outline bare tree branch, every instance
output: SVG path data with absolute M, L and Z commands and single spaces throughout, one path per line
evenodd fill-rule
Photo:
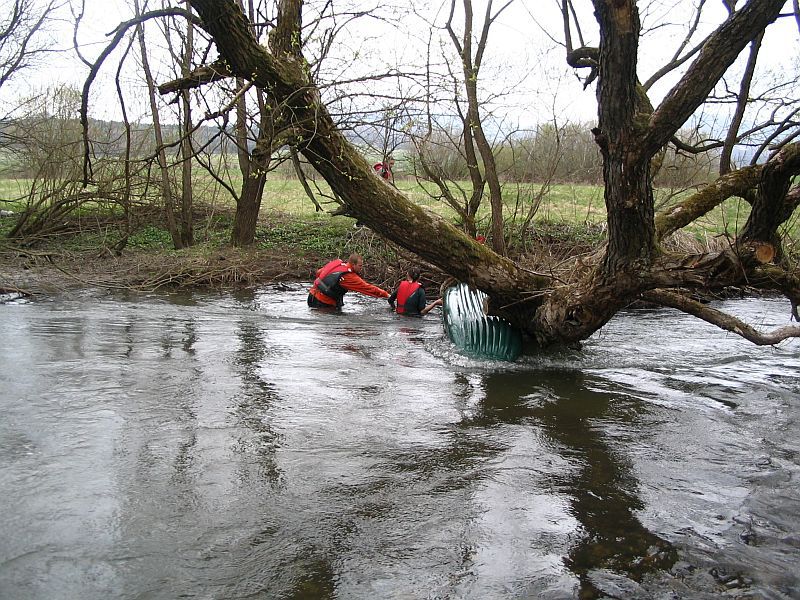
M 663 290 L 652 290 L 642 294 L 643 299 L 667 307 L 673 308 L 697 317 L 722 329 L 736 334 L 757 345 L 773 345 L 790 338 L 800 337 L 800 326 L 785 326 L 768 333 L 762 333 L 743 321 L 737 318 L 675 292 Z
M 188 19 L 197 21 L 197 17 L 185 10 L 172 8 L 151 11 L 122 23 L 115 28 L 112 40 L 101 53 L 93 65 L 83 87 L 80 111 L 80 118 L 83 134 L 84 156 L 84 165 L 83 169 L 84 185 L 88 185 L 91 178 L 91 171 L 90 146 L 88 136 L 88 106 L 91 87 L 104 62 L 124 37 L 130 28 L 135 27 L 150 19 L 168 16 L 183 16 Z
M 649 125 L 639 150 L 646 156 L 652 156 L 667 143 L 681 124 L 685 123 L 705 99 L 722 76 L 746 45 L 778 17 L 786 0 L 751 0 L 742 9 L 732 14 L 707 40 L 698 56 L 678 83 L 668 94 L 650 118 Z
M 35 15 L 33 3 L 29 0 L 15 0 L 8 17 L 3 16 L 0 24 L 3 28 L 0 32 L 0 88 L 21 70 L 34 55 L 43 52 L 43 48 L 31 48 L 34 39 L 46 21 L 50 18 L 56 2 L 52 1 L 42 8 L 38 16 Z
M 674 54 L 671 60 L 653 74 L 643 85 L 645 91 L 649 90 L 652 86 L 665 75 L 680 67 L 700 50 L 705 41 L 698 44 L 683 56 L 681 54 L 688 44 L 695 32 L 700 22 L 703 8 L 706 0 L 701 0 L 695 10 L 695 17 L 686 35 Z
M 735 145 L 739 138 L 738 133 L 744 118 L 750 98 L 750 91 L 763 38 L 763 31 L 751 42 L 748 60 L 740 84 L 736 108 L 728 130 L 720 160 L 720 175 L 724 174 L 730 171 L 732 167 L 731 162 Z

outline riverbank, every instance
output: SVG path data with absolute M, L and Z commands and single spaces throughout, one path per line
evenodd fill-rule
M 73 251 L 61 249 L 36 250 L 13 248 L 6 248 L 0 255 L 0 293 L 14 292 L 26 295 L 48 295 L 83 287 L 153 290 L 165 287 L 187 287 L 232 288 L 282 281 L 301 281 L 310 279 L 314 268 L 308 261 L 292 254 L 260 249 L 213 248 L 198 248 L 179 253 L 167 253 L 145 249 L 128 250 L 119 255 L 106 252 Z
M 0 292 L 30 295 L 49 295 L 80 287 L 152 290 L 168 287 L 233 288 L 255 286 L 284 281 L 310 281 L 319 266 L 334 256 L 343 256 L 350 252 L 359 252 L 365 255 L 368 278 L 377 284 L 393 284 L 410 262 L 414 261 L 413 256 L 380 238 L 366 228 L 354 227 L 351 219 L 325 217 L 299 218 L 273 213 L 266 214 L 261 220 L 255 243 L 246 248 L 234 248 L 227 242 L 232 216 L 217 213 L 212 216 L 200 213 L 196 222 L 196 244 L 189 248 L 174 250 L 169 234 L 155 223 L 140 225 L 121 251 L 114 250 L 116 236 L 104 234 L 88 219 L 72 224 L 58 235 L 34 241 L 4 239 L 0 230 Z M 428 271 L 438 279 L 443 277 L 431 266 Z
M 18 294 L 26 296 L 48 296 L 86 287 L 150 291 L 167 288 L 231 289 L 253 287 L 283 282 L 307 282 L 313 279 L 318 268 L 336 255 L 345 258 L 350 251 L 365 253 L 366 259 L 365 279 L 385 289 L 391 289 L 403 277 L 406 269 L 413 264 L 422 266 L 424 285 L 432 292 L 436 291 L 447 276 L 434 266 L 420 261 L 411 254 L 383 240 L 375 239 L 368 252 L 361 244 L 347 244 L 347 240 L 342 240 L 342 251 L 327 253 L 303 252 L 292 246 L 286 245 L 280 248 L 265 248 L 259 245 L 243 248 L 206 243 L 182 250 L 143 248 L 130 248 L 116 254 L 107 249 L 74 249 L 50 243 L 32 248 L 19 247 L 7 242 L 0 244 L 0 294 Z M 366 230 L 353 235 L 376 237 Z
M 280 282 L 306 282 L 313 279 L 317 268 L 335 256 L 344 258 L 351 252 L 361 253 L 365 258 L 367 280 L 386 289 L 394 287 L 412 264 L 421 267 L 423 283 L 431 295 L 437 293 L 447 274 L 366 228 L 356 226 L 353 219 L 322 214 L 311 217 L 299 217 L 268 211 L 262 215 L 254 244 L 246 248 L 234 248 L 227 242 L 233 214 L 198 210 L 195 227 L 197 243 L 190 248 L 174 250 L 169 234 L 157 224 L 158 215 L 139 225 L 121 251 L 114 251 L 121 223 L 88 216 L 69 224 L 58 235 L 33 241 L 4 239 L 0 230 L 0 293 L 15 293 L 32 296 L 53 294 L 81 287 L 152 290 L 168 287 L 222 289 L 260 286 Z M 511 257 L 524 267 L 533 270 L 562 269 L 580 255 L 592 252 L 602 240 L 602 229 L 597 226 L 572 227 L 554 223 L 541 223 L 517 249 Z

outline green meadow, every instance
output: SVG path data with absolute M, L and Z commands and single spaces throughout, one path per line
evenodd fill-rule
M 602 186 L 561 183 L 550 185 L 543 190 L 540 184 L 506 183 L 504 187 L 505 219 L 511 229 L 524 221 L 535 206 L 532 228 L 558 226 L 581 229 L 602 225 L 606 217 Z M 350 227 L 354 221 L 345 217 L 332 217 L 327 213 L 337 205 L 324 181 L 310 181 L 314 194 L 323 211 L 318 212 L 297 178 L 273 174 L 266 182 L 262 203 L 261 218 L 264 223 L 258 239 L 278 238 L 283 241 L 297 239 L 299 229 L 310 222 L 317 231 L 322 227 L 335 230 Z M 197 240 L 223 243 L 227 238 L 225 230 L 232 222 L 231 214 L 235 204 L 227 190 L 205 173 L 197 173 L 194 182 L 195 205 L 203 207 L 204 219 L 196 227 Z M 706 242 L 713 238 L 734 234 L 745 223 L 749 213 L 749 205 L 741 199 L 730 199 L 684 230 L 699 242 Z M 395 185 L 412 201 L 444 217 L 457 222 L 456 212 L 443 202 L 432 197 L 433 187 L 410 178 L 398 177 Z M 0 209 L 19 212 L 25 209 L 32 180 L 21 178 L 0 178 Z M 131 240 L 131 245 L 154 245 L 168 247 L 171 239 L 156 217 L 138 226 Z M 656 203 L 659 209 L 675 205 L 692 192 L 656 189 Z M 82 205 L 76 214 L 82 217 L 120 211 L 116 205 L 87 203 Z M 487 199 L 478 214 L 478 228 L 488 230 L 490 217 Z M 158 206 L 156 185 L 150 187 L 152 197 L 136 206 Z M 797 239 L 798 224 L 796 216 L 787 226 L 791 238 Z M 469 188 L 469 181 L 455 182 L 452 188 L 456 195 Z M 0 235 L 10 229 L 11 219 L 0 220 Z M 233 177 L 228 183 L 236 190 L 241 183 Z M 291 220 L 299 221 L 293 227 Z

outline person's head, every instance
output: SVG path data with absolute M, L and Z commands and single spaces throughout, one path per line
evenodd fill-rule
M 390 168 L 394 166 L 395 162 L 395 159 L 391 156 L 387 156 L 385 161 L 384 161 Z
M 353 272 L 358 273 L 362 272 L 363 266 L 363 258 L 359 253 L 354 253 L 349 256 L 348 263 Z
M 413 282 L 413 281 L 417 281 L 420 277 L 421 273 L 420 274 L 420 269 L 416 267 L 412 267 L 408 269 L 407 274 L 408 279 Z

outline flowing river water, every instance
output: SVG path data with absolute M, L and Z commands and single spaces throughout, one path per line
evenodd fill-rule
M 580 349 L 524 358 L 515 364 L 484 362 L 459 356 L 444 337 L 439 312 L 418 319 L 393 316 L 384 301 L 350 297 L 341 315 L 309 310 L 303 286 L 269 287 L 236 295 L 79 293 L 37 301 L 5 299 L 0 314 L 0 599 L 334 598 L 338 599 L 495 598 L 800 598 L 800 340 L 762 349 L 673 310 L 623 312 Z M 779 300 L 735 300 L 723 307 L 767 329 L 788 323 L 789 305 Z

